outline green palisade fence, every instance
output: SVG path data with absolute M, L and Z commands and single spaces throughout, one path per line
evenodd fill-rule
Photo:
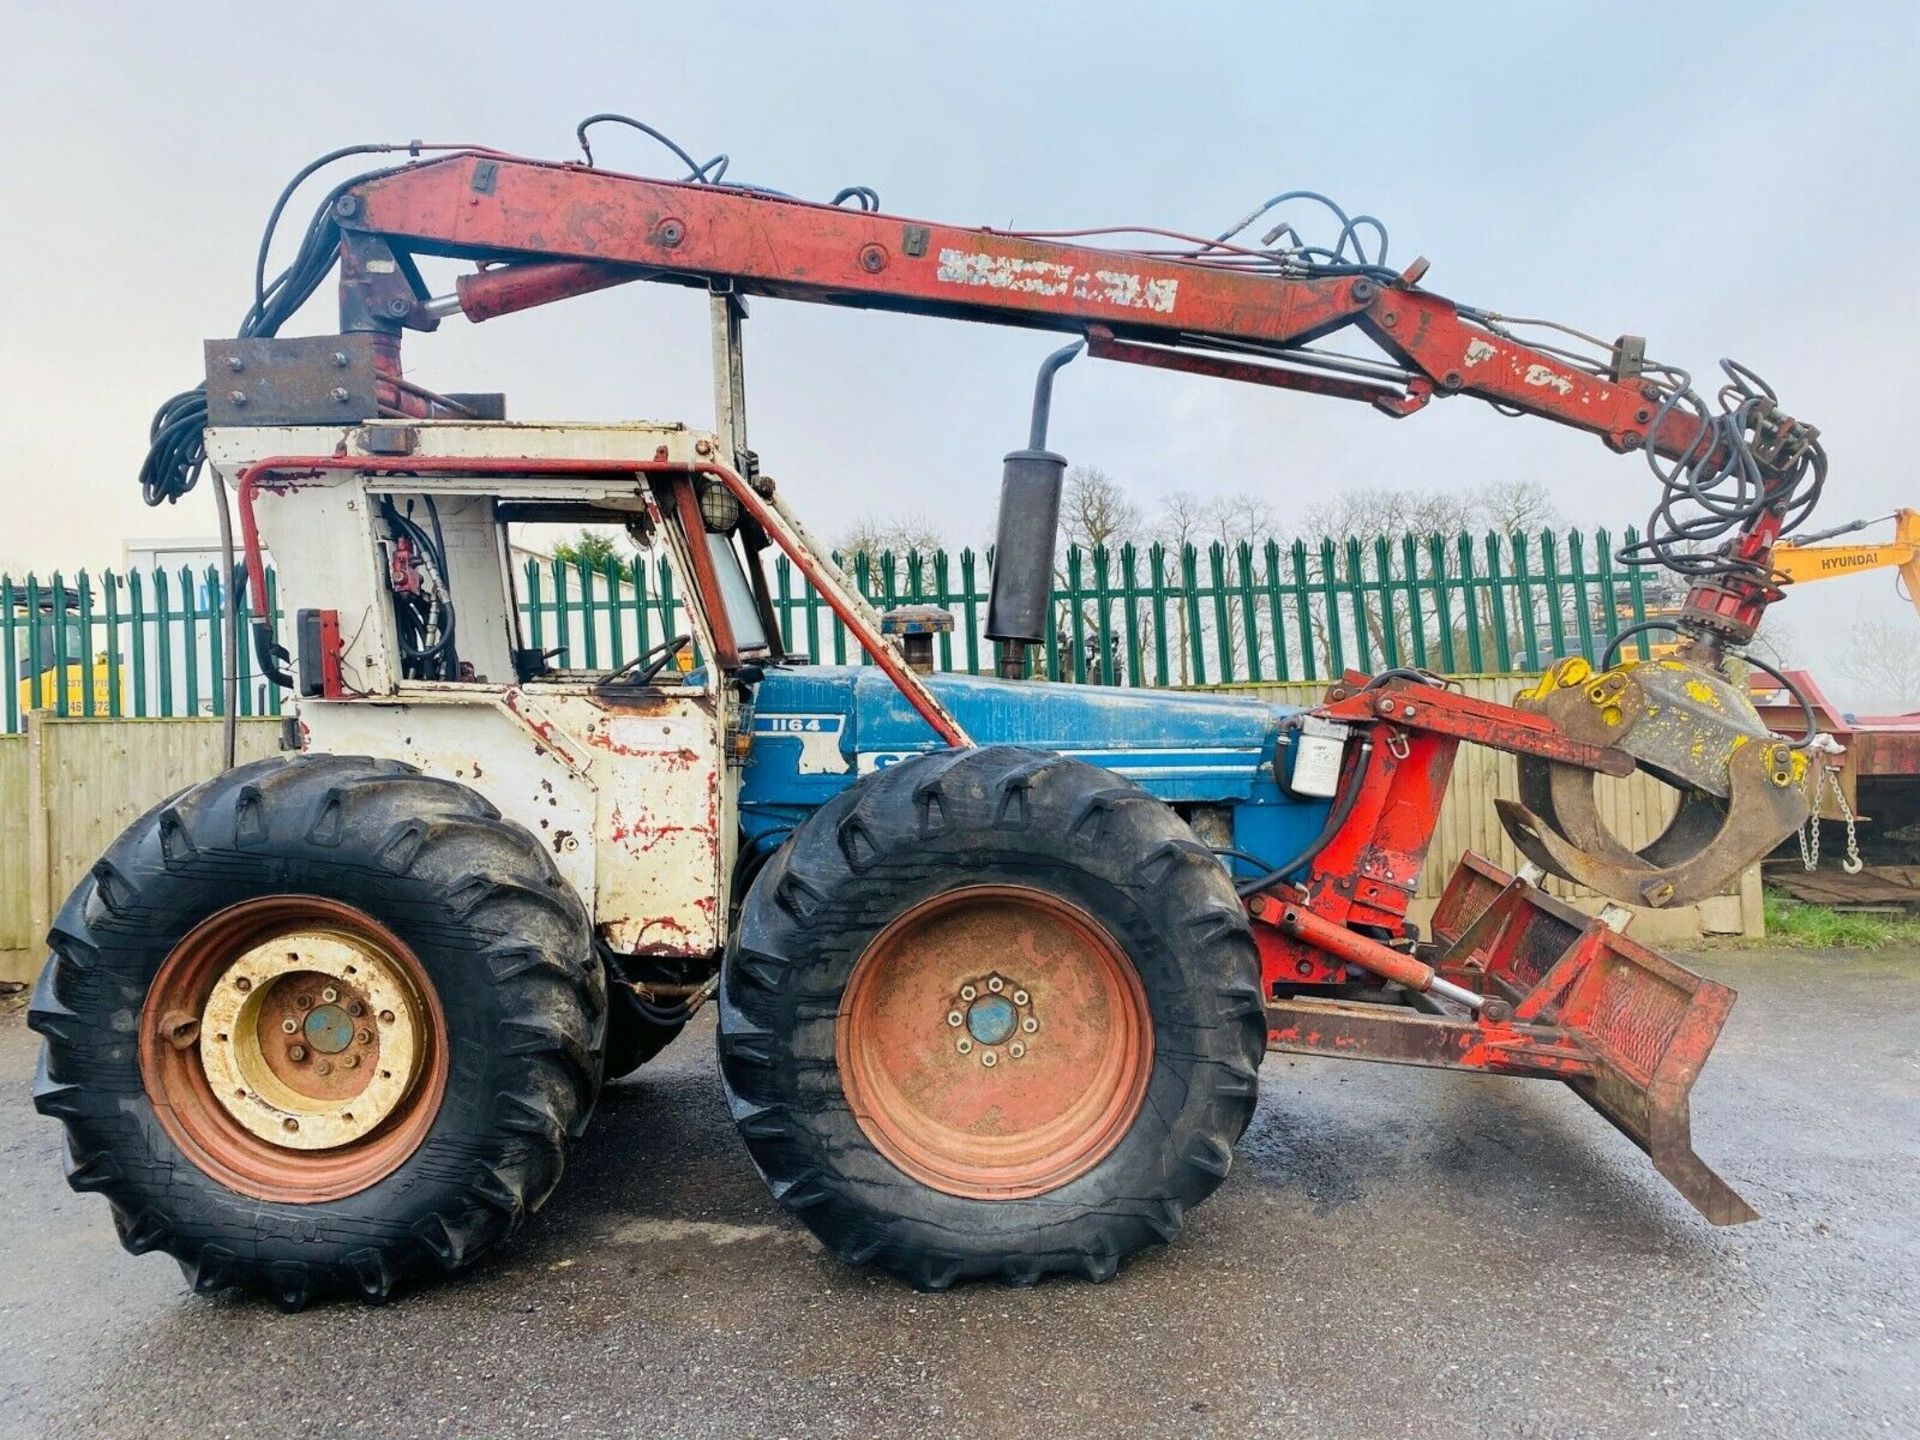
M 1344 670 L 1412 666 L 1447 673 L 1529 672 L 1566 653 L 1597 658 L 1620 631 L 1662 611 L 1661 581 L 1613 561 L 1619 545 L 1605 529 L 1250 542 L 1073 548 L 1064 555 L 1053 595 L 1054 633 L 1034 660 L 1036 673 L 1082 683 L 1154 687 L 1327 680 Z M 216 568 L 0 578 L 0 644 L 7 668 L 6 731 L 19 732 L 25 711 L 42 708 L 59 714 L 170 717 L 221 713 L 227 586 Z M 564 652 L 555 664 L 584 670 L 617 666 L 686 628 L 683 599 L 663 558 L 637 557 L 594 564 L 529 559 L 516 577 L 523 645 Z M 990 557 L 965 550 L 853 556 L 844 568 L 879 608 L 908 603 L 943 605 L 955 618 L 954 633 L 939 638 L 935 663 L 943 670 L 989 673 L 994 649 L 983 635 Z M 857 663 L 865 657 L 826 604 L 780 556 L 771 566 L 769 587 L 782 642 L 819 662 Z M 238 654 L 241 714 L 278 715 L 283 693 L 260 677 L 249 643 Z M 278 635 L 287 630 L 269 570 L 265 607 Z M 248 595 L 242 622 L 251 621 L 259 598 Z

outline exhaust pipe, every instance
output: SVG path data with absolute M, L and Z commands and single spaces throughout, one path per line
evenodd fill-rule
M 998 670 L 1002 678 L 1021 678 L 1027 671 L 1027 648 L 1046 639 L 1052 620 L 1050 599 L 1066 458 L 1046 448 L 1054 375 L 1081 352 L 1085 342 L 1079 340 L 1049 355 L 1037 374 L 1028 446 L 1005 455 L 989 593 L 986 635 L 999 647 Z

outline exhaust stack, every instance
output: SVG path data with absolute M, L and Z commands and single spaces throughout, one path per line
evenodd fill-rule
M 1021 678 L 1027 671 L 1027 648 L 1046 639 L 1052 621 L 1050 600 L 1061 501 L 1067 460 L 1046 448 L 1054 375 L 1079 354 L 1085 342 L 1077 341 L 1048 356 L 1037 374 L 1028 446 L 1005 456 L 990 583 L 986 635 L 999 646 L 998 671 L 1003 678 Z

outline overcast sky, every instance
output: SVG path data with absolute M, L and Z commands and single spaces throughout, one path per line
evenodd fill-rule
M 1822 427 L 1835 463 L 1822 523 L 1920 505 L 1920 479 L 1906 459 L 1920 313 L 1911 250 L 1920 193 L 1920 5 L 1396 6 L 1053 5 L 416 4 L 373 7 L 35 4 L 6 0 L 0 98 L 6 143 L 0 224 L 0 440 L 11 504 L 0 565 L 113 565 L 126 537 L 212 533 L 207 497 L 148 511 L 134 483 L 153 406 L 198 379 L 201 341 L 238 323 L 264 212 L 288 174 L 339 143 L 428 137 L 571 158 L 573 122 L 594 109 L 626 110 L 662 126 L 698 154 L 731 153 L 731 176 L 819 198 L 850 182 L 876 187 L 889 213 L 953 222 L 1052 228 L 1135 221 L 1210 232 L 1281 188 L 1318 188 L 1387 220 L 1396 261 L 1431 258 L 1426 286 L 1464 302 L 1650 338 L 1650 350 L 1705 375 L 1730 354 L 1773 381 L 1789 410 Z M 1023 441 L 1033 368 L 1056 341 L 1038 334 L 759 300 L 748 330 L 752 440 L 815 529 L 832 535 L 863 515 L 918 514 L 959 542 L 989 534 L 1001 453 Z M 1642 519 L 1653 490 L 1645 465 L 1543 421 L 1510 421 L 1463 399 L 1396 423 L 1359 406 L 1085 361 L 1062 374 L 1053 444 L 1120 477 L 1149 507 L 1157 490 L 1264 491 L 1285 511 L 1342 488 L 1538 477 L 1573 521 L 1619 526 Z M 442 389 L 503 389 L 517 417 L 709 419 L 705 302 L 676 289 L 635 287 L 409 341 L 409 373 Z M 1831 582 L 1792 598 L 1781 617 L 1811 651 L 1861 615 L 1913 616 L 1884 577 Z M 608 166 L 673 173 L 650 141 L 606 131 L 596 152 Z M 331 285 L 286 333 L 332 328 Z

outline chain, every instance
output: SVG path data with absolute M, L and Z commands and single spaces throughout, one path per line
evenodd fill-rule
M 1817 869 L 1820 856 L 1822 823 L 1821 811 L 1827 791 L 1831 789 L 1842 815 L 1846 833 L 1845 854 L 1841 868 L 1848 874 L 1858 874 L 1864 868 L 1857 841 L 1856 818 L 1838 778 L 1838 768 L 1821 763 L 1819 778 L 1808 818 L 1798 833 L 1800 852 L 1804 868 L 1809 872 Z
M 1842 864 L 1843 871 L 1848 874 L 1858 874 L 1864 868 L 1859 849 L 1854 814 L 1841 785 L 1835 779 L 1833 787 L 1845 823 L 1846 839 L 1846 854 Z

